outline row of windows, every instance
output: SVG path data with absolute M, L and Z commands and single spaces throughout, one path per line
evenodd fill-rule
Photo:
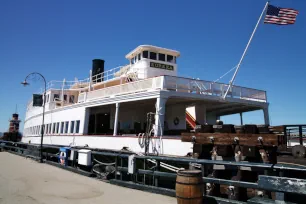
M 149 51 L 143 51 L 143 52 L 138 54 L 138 55 L 131 59 L 131 63 L 133 64 L 140 60 L 144 58 L 149 59 L 163 61 L 171 63 L 176 63 L 176 57 L 171 55 L 167 55 L 162 53 L 158 53 Z
M 75 120 L 77 121 L 67 121 L 54 123 L 46 124 L 44 126 L 44 134 L 48 135 L 49 134 L 70 134 L 79 133 L 80 125 L 80 120 Z M 43 126 L 40 125 L 31 127 L 25 129 L 25 135 L 40 135 L 42 130 L 41 131 L 41 127 Z
M 75 96 L 73 95 L 69 95 L 69 103 L 74 103 L 75 100 Z M 53 100 L 54 101 L 56 101 L 60 99 L 60 94 L 53 94 Z M 52 98 L 51 96 L 50 98 L 50 94 L 47 94 L 46 97 L 46 101 L 47 103 L 51 101 L 52 101 L 51 97 Z M 65 93 L 64 97 L 64 101 L 67 101 L 67 97 L 68 97 Z

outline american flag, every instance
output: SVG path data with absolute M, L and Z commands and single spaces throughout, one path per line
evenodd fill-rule
M 265 18 L 264 23 L 273 24 L 283 25 L 294 24 L 296 20 L 296 16 L 298 15 L 298 11 L 293 9 L 276 7 L 277 6 L 268 5 L 268 7 Z

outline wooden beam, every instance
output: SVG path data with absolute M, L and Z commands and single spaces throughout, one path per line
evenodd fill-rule
M 181 140 L 183 142 L 194 142 L 197 144 L 209 144 L 222 145 L 226 145 L 235 144 L 235 139 L 238 139 L 240 145 L 254 146 L 258 146 L 262 145 L 267 146 L 278 146 L 278 136 L 274 134 L 247 134 L 227 133 L 182 133 Z M 259 140 L 260 137 L 263 140 Z
M 294 193 L 305 195 L 306 195 L 306 180 L 302 179 L 288 178 L 283 177 L 267 176 L 260 175 L 258 181 L 258 186 L 265 189 L 273 191 L 283 192 Z

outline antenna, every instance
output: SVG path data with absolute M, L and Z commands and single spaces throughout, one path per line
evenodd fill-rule
M 18 111 L 18 105 L 16 104 L 15 111 L 16 115 Z

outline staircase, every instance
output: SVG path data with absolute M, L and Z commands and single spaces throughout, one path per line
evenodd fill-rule
M 197 124 L 196 120 L 191 115 L 187 110 L 186 113 L 186 121 L 187 129 L 195 129 L 195 127 Z

